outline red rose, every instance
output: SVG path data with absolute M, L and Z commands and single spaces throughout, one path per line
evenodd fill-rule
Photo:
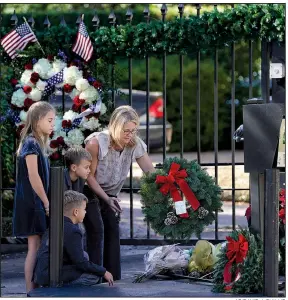
M 68 120 L 63 120 L 62 123 L 62 127 L 65 128 L 69 128 L 73 125 L 72 124 L 71 120 L 66 121 Z
M 79 106 L 78 106 L 75 104 L 72 105 L 72 110 L 75 112 L 79 112 Z
M 32 87 L 27 85 L 26 87 L 25 85 L 23 89 L 24 93 L 28 94 L 32 91 Z
M 81 109 L 81 112 L 83 112 L 89 107 L 84 107 L 84 105 Z
M 65 93 L 71 93 L 73 89 L 73 87 L 71 85 L 67 84 L 66 83 L 63 87 Z
M 99 81 L 94 81 L 93 83 L 93 87 L 97 89 L 97 88 L 101 88 L 102 87 L 102 83 Z
M 26 70 L 32 70 L 33 68 L 33 67 L 32 63 L 28 63 L 30 64 L 26 64 L 25 67 Z
M 50 159 L 52 160 L 56 160 L 60 159 L 60 154 L 58 152 L 54 152 L 54 153 L 50 155 Z
M 50 147 L 53 149 L 57 148 L 58 147 L 58 143 L 57 140 L 52 140 L 50 143 Z
M 37 72 L 33 72 L 31 75 L 30 80 L 33 84 L 36 84 L 39 79 L 39 74 Z
M 89 118 L 95 117 L 96 119 L 100 116 L 100 112 L 96 113 L 89 114 L 88 116 L 85 117 L 89 120 L 91 119 Z
M 49 61 L 53 61 L 54 60 L 54 56 L 50 54 L 50 55 L 47 56 L 47 58 Z
M 63 146 L 65 144 L 64 139 L 62 136 L 59 137 L 55 140 L 59 143 L 58 144 Z
M 24 106 L 28 108 L 34 103 L 32 99 L 28 98 L 26 98 L 24 102 Z
M 81 106 L 85 103 L 85 100 L 80 99 L 79 96 L 80 95 L 78 95 L 74 97 L 73 102 L 76 106 L 80 107 Z
M 52 139 L 54 135 L 54 131 L 53 130 L 49 136 L 51 139 Z
M 14 78 L 12 79 L 10 80 L 12 81 L 10 81 L 12 85 L 16 85 L 18 82 L 18 80 Z

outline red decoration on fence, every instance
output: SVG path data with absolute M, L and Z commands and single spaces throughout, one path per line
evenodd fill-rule
M 178 191 L 177 184 L 181 190 L 193 209 L 196 210 L 199 208 L 200 204 L 198 200 L 186 181 L 185 182 L 185 178 L 188 177 L 187 173 L 185 169 L 180 170 L 180 165 L 173 162 L 170 167 L 168 176 L 157 175 L 155 183 L 160 184 L 164 184 L 160 187 L 160 191 L 163 195 L 167 195 L 170 191 L 170 194 L 174 202 L 182 201 L 182 197 L 179 190 Z M 186 218 L 190 217 L 187 212 L 180 215 L 181 218 Z
M 226 255 L 228 259 L 228 261 L 224 268 L 223 274 L 224 280 L 224 284 L 228 284 L 225 286 L 225 290 L 231 290 L 233 285 L 240 277 L 240 272 L 239 268 L 236 269 L 235 278 L 233 282 L 232 281 L 232 266 L 234 261 L 237 264 L 242 263 L 247 255 L 248 249 L 248 242 L 242 234 L 239 234 L 238 239 L 238 241 L 236 241 L 232 238 L 228 236 L 226 238 L 228 242 Z

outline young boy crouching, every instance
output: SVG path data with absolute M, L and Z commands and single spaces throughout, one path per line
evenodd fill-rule
M 69 190 L 64 193 L 64 205 L 63 209 L 64 213 L 63 251 L 63 263 L 61 273 L 61 280 L 62 284 L 91 286 L 100 282 L 101 277 L 105 278 L 109 285 L 113 285 L 113 276 L 103 267 L 95 264 L 88 260 L 84 253 L 82 242 L 82 234 L 77 224 L 82 223 L 86 213 L 86 204 L 88 201 L 85 195 L 75 191 Z M 33 281 L 37 284 L 44 286 L 49 285 L 49 230 L 47 230 L 43 236 L 40 247 L 38 251 L 34 271 Z

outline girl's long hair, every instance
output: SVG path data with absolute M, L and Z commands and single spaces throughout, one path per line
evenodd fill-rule
M 112 114 L 110 119 L 108 128 L 111 140 L 111 144 L 117 146 L 121 148 L 122 146 L 120 142 L 121 132 L 124 128 L 124 124 L 128 122 L 133 122 L 138 128 L 139 124 L 139 117 L 137 113 L 132 107 L 127 105 L 123 105 L 115 109 Z M 136 145 L 137 141 L 137 137 L 135 134 L 131 139 L 131 140 L 127 146 L 132 147 Z
M 23 143 L 27 136 L 32 135 L 33 135 L 39 144 L 42 150 L 46 155 L 47 152 L 49 135 L 39 135 L 37 128 L 38 121 L 47 115 L 50 111 L 54 111 L 55 113 L 55 110 L 53 106 L 47 102 L 41 101 L 38 102 L 33 104 L 29 109 L 27 113 L 27 117 L 25 125 L 21 132 L 21 136 L 19 146 L 17 151 L 17 155 L 19 155 L 23 145 Z

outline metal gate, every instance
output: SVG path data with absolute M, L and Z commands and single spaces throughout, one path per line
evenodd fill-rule
M 219 106 L 218 91 L 219 87 L 218 82 L 218 49 L 214 50 L 212 57 L 214 64 L 214 80 L 213 93 L 211 90 L 211 96 L 214 100 L 213 110 L 214 136 L 214 163 L 203 163 L 202 159 L 201 142 L 201 124 L 206 121 L 201 118 L 201 98 L 200 89 L 201 51 L 197 51 L 197 65 L 196 76 L 197 80 L 196 99 L 196 112 L 195 116 L 196 120 L 197 144 L 197 160 L 200 165 L 204 167 L 214 167 L 215 177 L 215 183 L 218 184 L 219 167 L 224 166 L 231 166 L 232 187 L 225 190 L 231 190 L 232 194 L 232 230 L 236 229 L 236 208 L 235 191 L 244 189 L 235 188 L 235 166 L 239 165 L 243 165 L 243 162 L 235 162 L 235 142 L 233 138 L 235 130 L 235 58 L 235 44 L 233 41 L 230 46 L 230 55 L 229 60 L 230 68 L 231 88 L 230 133 L 231 147 L 230 152 L 231 162 L 219 163 L 219 138 L 218 134 L 219 128 L 219 116 L 218 112 Z M 133 199 L 134 195 L 140 189 L 133 186 L 133 169 L 131 165 L 130 174 L 130 187 L 122 190 L 129 192 L 130 204 L 130 238 L 121 239 L 121 244 L 130 245 L 155 245 L 171 243 L 173 241 L 166 239 L 150 239 L 150 227 L 147 223 L 147 234 L 146 238 L 140 239 L 134 237 Z M 164 52 L 161 59 L 162 67 L 163 119 L 163 131 L 162 135 L 163 153 L 163 160 L 158 162 L 158 168 L 167 156 L 166 147 L 166 126 L 168 117 L 167 112 L 167 54 Z M 181 131 L 179 156 L 183 159 L 184 151 L 183 124 L 183 94 L 184 90 L 183 81 L 183 55 L 179 55 L 179 80 L 180 84 L 179 91 L 179 116 Z M 269 93 L 269 61 L 270 53 L 265 43 L 262 43 L 262 75 L 261 79 L 262 93 Z M 150 93 L 150 57 L 146 57 L 145 61 L 146 83 L 146 142 L 149 152 L 149 147 L 150 133 L 149 128 L 150 122 L 149 115 Z M 247 97 L 252 99 L 253 95 L 253 42 L 248 40 L 248 48 L 247 46 L 249 68 L 248 81 L 249 91 Z M 133 64 L 132 58 L 128 58 L 128 68 L 129 104 L 133 106 L 132 90 L 133 84 L 133 78 L 132 74 Z M 216 243 L 220 241 L 219 236 L 218 215 L 216 212 L 215 229 L 214 239 L 210 239 L 211 242 Z M 143 21 L 149 23 L 151 19 L 148 6 L 143 13 Z M 116 16 L 112 11 L 108 18 L 110 26 L 116 26 Z M 167 7 L 164 3 L 161 8 L 162 21 L 166 22 Z M 15 12 L 11 18 L 11 28 L 16 27 L 18 23 L 18 19 Z M 97 15 L 94 15 L 92 22 L 96 31 L 100 25 Z M 133 12 L 129 9 L 126 14 L 128 23 L 132 23 Z M 178 5 L 179 17 L 183 19 L 184 5 Z M 112 64 L 111 69 L 112 87 L 114 84 L 115 68 Z M 43 25 L 48 28 L 51 24 L 47 15 Z M 201 5 L 195 6 L 198 18 L 201 13 Z M 6 189 L 14 190 L 3 186 L 0 180 L 1 196 Z M 195 243 L 196 239 L 191 239 L 189 242 L 180 240 L 175 242 Z M 28 21 L 33 28 L 34 19 L 31 17 Z M 112 89 L 112 98 L 115 104 L 115 91 Z M 63 17 L 60 22 L 64 25 L 65 21 Z M 80 22 L 78 17 L 76 25 Z M 214 9 L 217 9 L 217 5 L 214 5 Z

